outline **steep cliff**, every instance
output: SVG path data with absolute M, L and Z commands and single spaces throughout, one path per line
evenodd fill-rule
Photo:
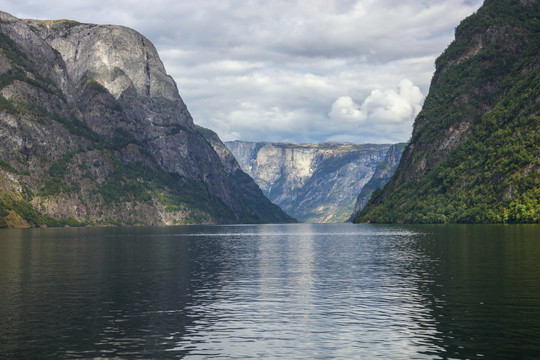
M 199 131 L 212 146 L 220 158 L 230 182 L 242 199 L 253 209 L 257 212 L 258 219 L 268 222 L 296 222 L 296 220 L 285 213 L 276 205 L 271 202 L 263 193 L 259 187 L 250 176 L 243 171 L 232 153 L 219 138 L 216 133 L 203 127 L 197 126 Z
M 228 166 L 196 127 L 178 92 L 175 82 L 167 74 L 154 46 L 142 35 L 131 29 L 119 26 L 101 26 L 64 20 L 58 21 L 21 20 L 0 11 L 0 226 L 30 226 L 72 224 L 153 224 L 285 221 L 292 220 L 256 192 L 243 194 L 231 177 Z
M 375 172 L 377 166 L 385 157 L 390 145 L 386 144 L 380 145 L 365 144 L 359 145 L 344 143 L 324 143 L 305 145 L 282 143 L 265 143 L 234 141 L 225 143 L 237 159 L 242 169 L 252 177 L 267 197 L 294 218 L 306 222 L 342 222 L 347 220 L 353 212 L 356 197 Z
M 477 12 L 462 22 L 456 30 L 455 40 L 436 61 L 436 70 L 422 110 L 415 121 L 412 138 L 404 152 L 398 169 L 386 187 L 356 217 L 357 222 L 499 223 L 512 222 L 539 222 L 540 178 L 540 19 L 540 1 L 487 0 Z
M 359 210 L 363 209 L 371 197 L 373 192 L 378 189 L 383 189 L 394 173 L 398 166 L 404 149 L 407 143 L 399 143 L 391 146 L 390 147 L 383 161 L 377 165 L 375 172 L 368 182 L 364 186 L 358 196 L 354 209 L 353 217 Z

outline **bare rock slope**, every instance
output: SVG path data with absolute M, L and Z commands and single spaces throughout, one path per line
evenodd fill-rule
M 376 145 L 372 144 L 324 143 L 304 145 L 295 144 L 234 141 L 225 143 L 233 153 L 244 171 L 252 177 L 267 197 L 290 215 L 301 221 L 308 222 L 342 222 L 347 220 L 353 212 L 358 194 L 374 174 L 378 164 L 384 160 L 391 144 Z
M 0 11 L 0 226 L 30 226 L 72 224 L 106 224 L 110 223 L 149 224 L 255 222 L 280 222 L 293 220 L 255 189 L 248 196 L 239 189 L 233 177 L 243 176 L 221 157 L 200 130 L 195 126 L 172 78 L 168 75 L 152 43 L 134 30 L 122 26 L 83 24 L 68 20 L 53 21 L 21 20 Z

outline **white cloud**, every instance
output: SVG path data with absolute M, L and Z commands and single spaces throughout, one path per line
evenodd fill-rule
M 410 133 L 405 129 L 410 129 L 414 119 L 421 109 L 424 97 L 418 87 L 413 84 L 410 80 L 402 79 L 397 89 L 374 89 L 367 98 L 360 104 L 355 103 L 350 96 L 342 96 L 335 100 L 328 115 L 333 123 L 348 125 L 347 127 L 350 131 L 358 133 L 365 132 L 371 136 L 377 135 L 381 138 L 388 138 L 394 141 L 406 141 Z
M 367 118 L 367 114 L 363 111 L 360 106 L 355 103 L 350 96 L 341 96 L 333 103 L 329 116 L 333 121 L 344 123 L 363 123 Z
M 418 87 L 409 80 L 404 79 L 400 83 L 397 91 L 393 89 L 381 90 L 377 89 L 372 91 L 369 97 L 363 103 L 361 107 L 362 112 L 366 114 L 366 118 L 375 120 L 376 122 L 387 123 L 401 123 L 405 121 L 410 121 L 417 115 L 421 108 L 423 100 L 423 96 Z
M 481 5 L 482 0 L 437 0 L 427 1 L 405 0 L 274 0 L 270 1 L 220 0 L 159 0 L 147 1 L 125 0 L 68 0 L 0 0 L 0 9 L 22 18 L 56 19 L 61 18 L 100 24 L 112 23 L 132 27 L 150 39 L 156 46 L 168 72 L 177 82 L 179 91 L 196 123 L 214 129 L 224 140 L 281 141 L 312 142 L 342 139 L 358 142 L 387 142 L 393 139 L 407 139 L 410 134 L 413 114 L 418 111 L 419 95 L 427 93 L 435 59 L 453 39 L 454 27 Z M 334 104 L 335 110 L 330 122 L 328 112 Z M 401 79 L 409 79 L 410 83 L 402 83 L 396 88 Z

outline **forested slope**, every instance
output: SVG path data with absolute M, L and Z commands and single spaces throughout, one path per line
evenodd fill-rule
M 531 223 L 539 221 L 540 175 L 540 131 L 540 1 L 492 0 L 485 2 L 477 12 L 463 21 L 456 29 L 455 40 L 436 61 L 436 70 L 422 110 L 415 120 L 412 138 L 404 152 L 398 169 L 383 191 L 377 192 L 365 208 L 356 215 L 355 222 L 444 223 Z

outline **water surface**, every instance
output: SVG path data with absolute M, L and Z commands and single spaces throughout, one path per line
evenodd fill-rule
M 0 230 L 0 358 L 13 359 L 45 358 L 64 359 L 87 358 L 228 358 L 459 359 L 540 359 L 540 227 L 535 225 L 500 226 L 466 225 L 426 226 L 391 226 L 340 224 L 295 224 L 281 225 L 150 227 Z

